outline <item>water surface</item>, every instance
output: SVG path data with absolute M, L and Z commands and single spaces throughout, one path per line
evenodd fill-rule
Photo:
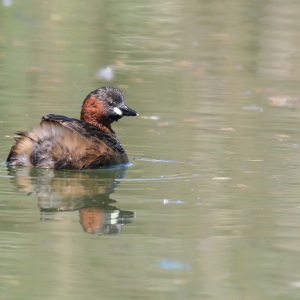
M 150 1 L 144 3 L 136 1 L 91 1 L 87 2 L 19 1 L 2 1 L 0 8 L 1 35 L 0 40 L 0 160 L 4 161 L 13 143 L 14 132 L 35 126 L 43 114 L 56 113 L 78 118 L 82 100 L 91 90 L 106 85 L 118 86 L 124 92 L 128 105 L 139 112 L 140 117 L 123 119 L 113 126 L 130 158 L 131 165 L 126 168 L 85 171 L 58 171 L 0 167 L 0 291 L 1 299 L 142 299 L 298 299 L 300 283 L 299 262 L 300 243 L 299 166 L 299 92 L 300 64 L 298 50 L 300 24 L 298 14 L 300 4 L 296 1 L 254 1 L 250 2 L 222 1 Z

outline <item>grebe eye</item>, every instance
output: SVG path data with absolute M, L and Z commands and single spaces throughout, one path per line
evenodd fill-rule
M 113 102 L 114 101 L 109 101 L 108 104 L 110 107 L 114 107 L 115 106 Z

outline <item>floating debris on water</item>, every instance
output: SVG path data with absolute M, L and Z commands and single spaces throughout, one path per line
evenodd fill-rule
M 237 130 L 235 128 L 231 127 L 224 127 L 220 128 L 220 131 L 232 132 L 236 132 Z
M 11 6 L 13 1 L 11 0 L 2 0 L 2 6 L 6 7 L 10 7 Z
M 247 159 L 247 161 L 252 162 L 262 162 L 265 160 L 259 159 Z
M 152 115 L 154 116 L 144 116 L 140 117 L 143 119 L 150 120 L 160 120 L 160 117 L 156 115 Z
M 254 105 L 250 105 L 248 106 L 244 106 L 243 109 L 246 110 L 256 110 L 260 112 L 264 112 L 264 109 L 262 107 Z
M 164 269 L 183 270 L 191 270 L 191 265 L 186 263 L 179 262 L 166 260 L 162 260 L 161 262 L 160 260 L 160 267 L 162 267 Z
M 233 178 L 227 177 L 215 177 L 211 179 L 215 180 L 230 180 Z
M 102 80 L 110 81 L 114 79 L 115 75 L 114 68 L 111 66 L 107 66 L 107 67 L 99 69 L 96 75 L 97 77 L 98 78 Z
M 268 100 L 269 105 L 273 107 L 278 107 L 295 108 L 300 108 L 300 101 L 298 97 L 288 96 L 277 96 L 275 97 L 269 97 Z
M 245 189 L 247 188 L 250 188 L 250 186 L 245 184 L 237 184 L 233 187 Z
M 185 204 L 187 203 L 181 200 L 173 200 L 163 199 L 163 204 Z

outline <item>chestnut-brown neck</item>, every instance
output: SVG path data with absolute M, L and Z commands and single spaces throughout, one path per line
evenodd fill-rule
M 100 128 L 102 130 L 112 136 L 115 137 L 115 133 L 112 129 L 110 124 L 111 124 L 110 120 L 106 117 L 105 112 L 105 108 L 102 102 L 96 99 L 95 97 L 91 96 L 85 100 L 82 107 L 80 119 L 83 121 L 93 125 Z

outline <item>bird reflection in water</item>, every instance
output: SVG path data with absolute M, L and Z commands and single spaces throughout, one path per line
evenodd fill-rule
M 127 167 L 117 167 L 105 169 L 77 171 L 59 171 L 51 169 L 44 169 L 21 167 L 12 167 L 8 166 L 8 172 L 19 191 L 27 192 L 27 195 L 34 194 L 38 197 L 38 204 L 41 214 L 41 220 L 46 221 L 53 220 L 53 214 L 60 212 L 74 211 L 79 210 L 80 222 L 85 232 L 100 235 L 115 235 L 120 233 L 123 225 L 131 223 L 135 215 L 133 211 L 122 210 L 112 205 L 117 201 L 110 199 L 110 194 L 113 193 L 120 179 L 124 178 L 126 173 Z

